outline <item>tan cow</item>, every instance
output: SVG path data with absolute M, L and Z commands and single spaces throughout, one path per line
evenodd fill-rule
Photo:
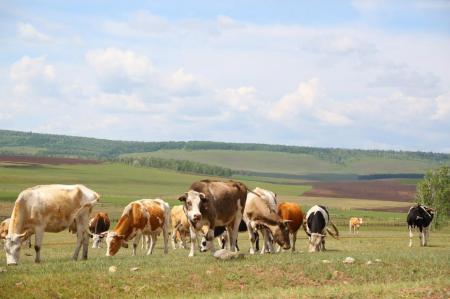
M 239 225 L 241 221 L 246 199 L 247 188 L 243 183 L 232 181 L 227 181 L 204 180 L 192 183 L 190 190 L 178 198 L 184 203 L 184 208 L 190 225 L 191 247 L 189 257 L 194 256 L 195 244 L 197 244 L 197 234 L 205 224 L 208 228 L 206 238 L 208 247 L 213 254 L 215 250 L 213 241 L 214 237 L 214 228 L 217 226 L 226 226 L 230 237 L 231 250 L 236 250 L 236 243 Z
M 176 244 L 180 241 L 179 248 L 186 248 L 186 239 L 189 233 L 190 225 L 188 220 L 183 209 L 183 205 L 180 205 L 172 207 L 171 214 L 172 236 L 171 235 L 172 241 L 172 245 L 173 249 L 176 249 Z
M 8 229 L 11 218 L 8 218 L 4 220 L 0 223 L 0 239 L 4 241 L 8 233 Z
M 361 218 L 351 217 L 349 221 L 349 227 L 350 233 L 357 234 L 359 231 L 360 226 L 363 224 L 363 219 Z
M 289 220 L 284 220 L 277 214 L 276 205 L 276 196 L 273 192 L 259 188 L 257 188 L 248 194 L 243 217 L 247 225 L 251 246 L 250 253 L 253 254 L 256 252 L 255 247 L 255 236 L 254 232 L 259 229 L 262 229 L 265 237 L 264 247 L 267 247 L 272 254 L 274 251 L 272 247 L 271 237 L 285 250 L 290 249 L 289 232 L 287 224 Z M 265 252 L 265 248 L 262 248 L 261 253 Z
M 150 244 L 147 255 L 152 253 L 156 243 L 156 238 L 162 231 L 164 238 L 164 253 L 168 253 L 167 242 L 168 244 L 168 235 L 170 224 L 170 208 L 168 204 L 161 199 L 142 199 L 130 203 L 125 208 L 118 222 L 112 231 L 108 232 L 106 240 L 107 246 L 106 256 L 111 256 L 115 255 L 121 247 L 127 247 L 126 242 L 133 239 L 133 255 L 136 255 L 136 249 L 142 234 L 150 236 Z
M 35 249 L 36 253 L 35 262 L 40 262 L 40 251 L 44 232 L 60 232 L 70 227 L 71 231 L 76 232 L 77 236 L 77 244 L 72 258 L 77 261 L 81 245 L 83 245 L 83 251 L 82 258 L 87 260 L 89 236 L 87 231 L 89 222 L 89 215 L 93 206 L 100 198 L 99 194 L 82 185 L 42 185 L 27 189 L 21 192 L 16 200 L 12 214 L 5 245 L 7 264 L 17 264 L 19 260 L 22 241 L 27 239 L 30 235 L 35 234 Z

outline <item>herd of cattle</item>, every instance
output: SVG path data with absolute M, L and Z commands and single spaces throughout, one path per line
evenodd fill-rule
M 220 246 L 224 249 L 226 242 L 231 251 L 238 251 L 237 237 L 239 231 L 247 231 L 250 242 L 250 253 L 254 255 L 259 249 L 259 233 L 264 237 L 261 253 L 292 249 L 294 252 L 298 229 L 302 226 L 308 237 L 309 252 L 325 251 L 325 237 L 327 232 L 336 239 L 340 238 L 338 230 L 331 220 L 327 210 L 324 206 L 316 205 L 307 211 L 305 216 L 298 204 L 286 202 L 278 203 L 276 193 L 260 188 L 249 190 L 242 182 L 229 181 L 201 180 L 193 183 L 187 192 L 178 198 L 182 205 L 171 208 L 163 199 L 143 199 L 131 202 L 125 207 L 121 216 L 114 228 L 110 230 L 110 219 L 106 213 L 98 213 L 89 220 L 93 207 L 100 198 L 98 193 L 82 185 L 42 185 L 27 189 L 20 193 L 15 203 L 11 216 L 0 224 L 0 238 L 4 239 L 7 265 L 15 265 L 19 261 L 21 244 L 35 234 L 35 262 L 40 262 L 40 252 L 44 232 L 60 232 L 66 229 L 77 235 L 77 244 L 72 258 L 77 261 L 82 246 L 82 259 L 87 259 L 88 253 L 89 237 L 93 238 L 93 248 L 100 247 L 101 240 L 106 237 L 106 256 L 114 256 L 121 247 L 128 247 L 128 242 L 133 240 L 133 256 L 140 242 L 148 249 L 147 254 L 152 253 L 159 235 L 163 233 L 164 245 L 164 252 L 168 253 L 168 243 L 170 234 L 173 248 L 186 246 L 186 241 L 190 236 L 190 248 L 189 257 L 195 256 L 195 248 L 199 245 L 201 251 L 209 250 L 215 252 L 214 239 L 218 238 Z M 418 227 L 421 233 L 421 246 L 427 246 L 428 229 L 433 218 L 433 210 L 419 204 L 410 208 L 407 218 L 410 235 L 410 246 L 412 246 L 412 229 Z M 349 231 L 357 234 L 363 218 L 350 218 Z M 201 237 L 200 244 L 197 237 Z

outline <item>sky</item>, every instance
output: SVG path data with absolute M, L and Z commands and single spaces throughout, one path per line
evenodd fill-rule
M 450 0 L 376 1 L 108 1 L 16 1 L 0 1 L 0 129 L 84 136 L 117 140 L 166 141 L 200 140 L 369 149 L 417 150 L 450 153 Z

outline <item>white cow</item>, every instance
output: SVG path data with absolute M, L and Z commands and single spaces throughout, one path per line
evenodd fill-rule
M 11 217 L 8 233 L 6 237 L 5 246 L 7 265 L 16 265 L 19 261 L 21 245 L 22 241 L 27 239 L 30 235 L 35 234 L 35 249 L 36 253 L 35 262 L 40 263 L 40 251 L 43 238 L 44 232 L 60 232 L 68 228 L 71 231 L 77 234 L 77 244 L 72 258 L 77 261 L 81 245 L 83 245 L 83 253 L 82 258 L 87 260 L 89 238 L 88 234 L 89 216 L 93 206 L 100 198 L 99 194 L 82 185 L 39 185 L 25 190 L 20 193 L 15 203 Z

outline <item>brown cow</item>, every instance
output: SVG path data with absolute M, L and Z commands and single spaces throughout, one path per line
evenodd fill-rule
M 258 229 L 262 229 L 265 237 L 264 247 L 261 251 L 261 253 L 265 253 L 265 248 L 268 247 L 269 252 L 273 252 L 271 237 L 284 249 L 290 249 L 289 232 L 287 225 L 288 220 L 284 220 L 277 214 L 276 205 L 276 196 L 273 192 L 259 188 L 255 188 L 252 192 L 248 193 L 247 199 L 243 216 L 248 228 L 249 236 L 251 243 L 250 253 L 255 254 L 255 236 L 254 232 Z
M 292 237 L 292 251 L 295 251 L 295 245 L 297 236 L 297 232 L 303 223 L 303 218 L 304 216 L 300 206 L 296 203 L 288 202 L 283 202 L 278 205 L 278 214 L 281 218 L 281 219 L 289 221 L 287 224 L 289 232 Z M 281 247 L 277 250 L 280 251 Z
M 92 249 L 93 248 L 100 248 L 101 242 L 104 237 L 107 233 L 110 227 L 110 220 L 108 214 L 103 212 L 99 212 L 90 220 L 89 225 L 90 236 L 92 237 L 93 241 Z
M 35 262 L 40 262 L 40 250 L 44 232 L 60 232 L 70 227 L 72 231 L 77 233 L 77 245 L 72 258 L 77 261 L 81 245 L 83 245 L 83 253 L 82 258 L 87 260 L 89 236 L 87 232 L 89 219 L 89 215 L 93 206 L 98 200 L 100 196 L 95 192 L 82 185 L 42 185 L 31 188 L 25 190 L 20 193 L 15 203 L 11 218 L 8 234 L 6 238 L 5 247 L 7 260 L 7 264 L 17 264 L 20 256 L 20 250 L 22 241 L 27 239 L 30 235 L 35 234 L 35 249 L 36 253 Z
M 106 256 L 114 256 L 122 246 L 127 247 L 126 242 L 134 238 L 133 245 L 133 255 L 136 255 L 136 249 L 142 234 L 149 235 L 151 243 L 147 252 L 147 255 L 151 254 L 156 243 L 156 238 L 162 230 L 164 238 L 164 253 L 168 253 L 167 242 L 168 244 L 168 232 L 170 225 L 170 208 L 168 204 L 161 199 L 143 199 L 132 202 L 125 207 L 121 217 L 113 230 L 108 232 L 106 240 L 107 246 Z
M 213 241 L 214 237 L 214 230 L 215 226 L 226 226 L 231 240 L 231 250 L 236 251 L 236 243 L 239 225 L 241 221 L 247 194 L 247 187 L 242 183 L 234 181 L 226 181 L 226 182 L 210 180 L 203 180 L 192 183 L 189 191 L 179 197 L 180 201 L 184 202 L 184 209 L 190 225 L 191 247 L 189 257 L 194 256 L 195 244 L 197 244 L 197 234 L 205 224 L 209 228 L 206 236 L 207 242 L 207 246 L 213 254 L 215 250 Z

